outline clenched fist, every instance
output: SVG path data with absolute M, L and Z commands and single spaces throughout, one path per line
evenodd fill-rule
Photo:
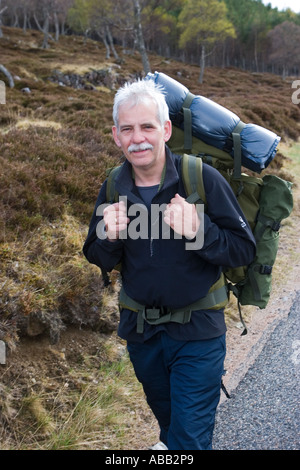
M 115 203 L 105 208 L 103 212 L 103 216 L 107 238 L 110 241 L 116 241 L 120 237 L 120 232 L 126 228 L 130 220 L 127 216 L 127 212 L 125 204 L 122 200 L 118 203 Z
M 164 213 L 164 222 L 172 228 L 176 233 L 189 239 L 193 239 L 196 235 L 198 231 L 200 226 L 200 222 L 195 205 L 189 203 L 182 197 L 177 193 L 174 198 L 172 198 L 169 204 L 168 204 Z

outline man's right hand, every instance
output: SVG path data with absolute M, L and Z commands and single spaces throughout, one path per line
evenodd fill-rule
M 126 207 L 124 202 L 120 201 L 119 203 L 115 203 L 105 208 L 103 212 L 103 216 L 105 225 L 106 234 L 109 241 L 113 242 L 119 239 L 120 233 L 122 230 L 126 229 L 128 224 L 130 220 L 127 216 Z

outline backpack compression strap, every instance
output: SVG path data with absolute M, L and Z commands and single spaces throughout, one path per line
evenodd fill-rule
M 239 122 L 234 129 L 232 133 L 233 142 L 234 158 L 234 170 L 233 175 L 235 179 L 239 179 L 241 176 L 241 160 L 242 156 L 241 145 L 241 133 L 245 126 L 244 122 L 240 121 Z
M 190 108 L 192 102 L 195 97 L 195 95 L 190 92 L 189 91 L 182 105 L 182 109 L 184 118 L 184 151 L 188 152 L 189 154 L 192 150 L 192 114 Z

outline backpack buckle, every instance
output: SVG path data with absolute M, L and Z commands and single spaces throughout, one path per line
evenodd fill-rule
M 262 274 L 270 275 L 272 273 L 272 269 L 273 267 L 269 265 L 261 265 L 259 269 L 259 273 Z
M 156 320 L 160 318 L 161 316 L 161 309 L 159 308 L 151 308 L 146 307 L 145 310 L 145 319 L 148 320 Z
M 274 221 L 274 222 L 271 227 L 272 230 L 276 232 L 278 232 L 281 226 L 280 222 Z

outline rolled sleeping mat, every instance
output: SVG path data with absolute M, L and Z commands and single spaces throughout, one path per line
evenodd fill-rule
M 242 122 L 238 116 L 229 110 L 207 98 L 199 95 L 193 95 L 185 86 L 163 73 L 155 72 L 154 74 L 148 73 L 144 80 L 152 80 L 163 88 L 169 110 L 170 119 L 174 125 L 182 129 L 185 128 L 184 124 L 187 118 L 191 120 L 191 134 L 212 146 L 227 152 L 234 158 L 238 147 L 241 154 L 241 164 L 245 167 L 258 173 L 268 166 L 275 156 L 280 137 L 271 131 L 255 124 L 246 124 Z

